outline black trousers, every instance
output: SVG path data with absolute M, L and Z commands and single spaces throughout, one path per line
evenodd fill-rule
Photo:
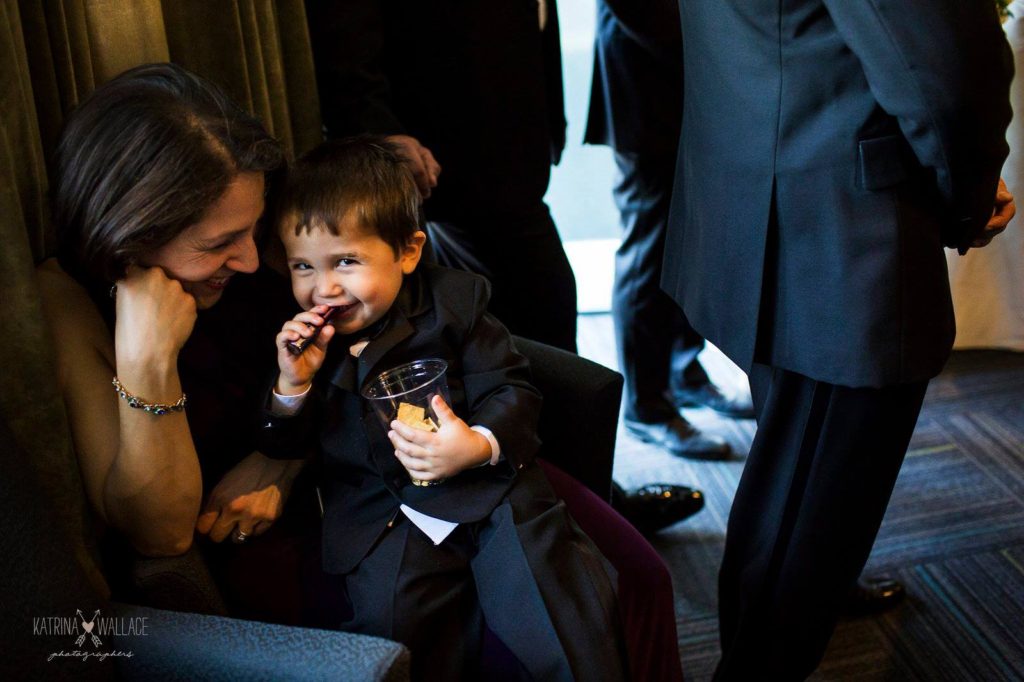
M 879 388 L 850 388 L 820 382 L 786 370 L 755 364 L 749 377 L 758 417 L 758 427 L 729 516 L 725 553 L 719 576 L 720 634 L 723 654 L 715 675 L 717 680 L 801 680 L 810 675 L 820 662 L 836 624 L 843 601 L 864 566 L 880 526 L 924 399 L 927 381 Z
M 704 344 L 703 338 L 691 327 L 681 309 L 660 287 L 665 240 L 675 164 L 675 155 L 656 156 L 615 153 L 618 172 L 614 194 L 623 230 L 623 239 L 617 251 L 613 295 L 613 316 L 620 367 L 625 377 L 624 400 L 626 418 L 649 422 L 664 421 L 674 415 L 674 408 L 666 396 L 667 391 L 685 385 L 694 386 L 706 383 L 709 379 L 696 358 Z
M 538 466 L 521 469 L 522 483 L 516 485 L 504 502 L 483 522 L 461 525 L 437 547 L 403 515 L 345 581 L 355 617 L 341 628 L 345 630 L 386 637 L 405 643 L 412 652 L 412 680 L 480 680 L 479 664 L 484 622 L 521 663 L 525 677 L 537 680 L 625 680 L 626 665 L 613 588 L 595 546 L 572 522 L 562 502 L 556 499 Z

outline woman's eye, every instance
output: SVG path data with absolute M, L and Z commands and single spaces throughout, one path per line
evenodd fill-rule
M 207 248 L 208 251 L 212 252 L 216 252 L 221 251 L 227 248 L 236 242 L 239 238 L 238 235 L 230 238 L 226 239 Z
M 309 265 L 305 263 L 296 263 L 292 265 L 292 269 L 298 271 L 305 271 L 311 269 Z
M 349 266 L 354 265 L 358 263 L 355 259 L 347 258 L 342 258 L 337 261 L 338 266 Z

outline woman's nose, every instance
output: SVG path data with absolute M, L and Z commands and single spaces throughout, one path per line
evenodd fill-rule
M 255 272 L 259 265 L 259 257 L 257 247 L 252 234 L 240 240 L 236 248 L 236 252 L 232 254 L 227 263 L 228 267 L 237 272 L 250 273 Z

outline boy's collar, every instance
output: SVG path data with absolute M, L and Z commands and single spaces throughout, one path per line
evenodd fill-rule
M 422 265 L 406 277 L 395 301 L 388 313 L 377 323 L 366 329 L 351 335 L 344 342 L 343 351 L 345 356 L 349 355 L 348 349 L 352 343 L 368 337 L 372 341 L 362 350 L 357 362 L 340 362 L 331 377 L 331 383 L 345 390 L 351 390 L 351 377 L 346 375 L 345 367 L 357 366 L 356 391 L 360 391 L 364 382 L 387 352 L 414 333 L 414 328 L 409 320 L 423 314 L 432 308 L 432 302 L 426 291 L 421 272 L 426 265 Z

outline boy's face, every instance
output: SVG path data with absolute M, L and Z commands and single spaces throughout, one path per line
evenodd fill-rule
M 404 275 L 414 272 L 421 255 L 426 234 L 418 230 L 397 257 L 390 245 L 378 236 L 362 229 L 350 212 L 342 221 L 339 235 L 334 235 L 325 229 L 315 228 L 296 235 L 294 231 L 295 216 L 288 216 L 281 230 L 281 236 L 286 252 L 294 296 L 303 310 L 321 304 L 338 307 L 330 322 L 341 335 L 355 333 L 373 324 L 388 312 L 398 295 Z

